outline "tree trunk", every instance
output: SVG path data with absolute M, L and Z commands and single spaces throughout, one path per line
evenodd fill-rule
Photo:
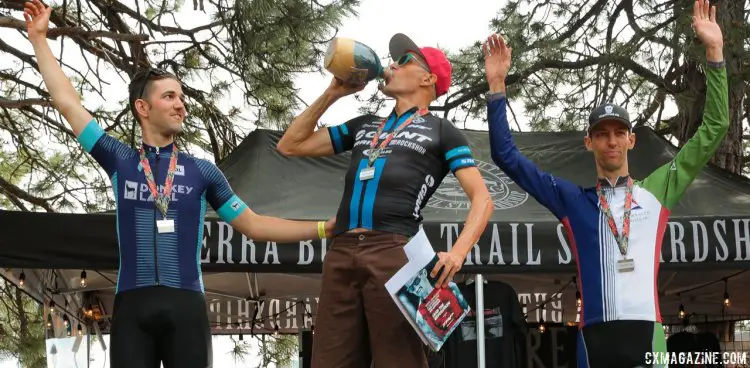
M 722 168 L 737 174 L 741 174 L 743 150 L 742 141 L 742 122 L 744 114 L 744 81 L 737 77 L 741 74 L 743 36 L 741 32 L 729 32 L 737 27 L 733 25 L 744 23 L 744 13 L 745 1 L 734 1 L 722 2 L 717 9 L 717 20 L 722 29 L 724 37 L 724 54 L 729 84 L 729 111 L 730 127 L 727 135 L 710 162 Z M 686 87 L 686 92 L 676 97 L 679 112 L 674 120 L 675 135 L 681 146 L 691 138 L 702 123 L 703 113 L 706 96 L 705 75 L 702 70 L 703 60 L 688 60 L 686 70 L 683 76 L 682 84 Z

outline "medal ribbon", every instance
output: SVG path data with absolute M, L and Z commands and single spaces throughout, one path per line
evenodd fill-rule
M 166 219 L 169 203 L 171 199 L 171 194 L 173 187 L 173 182 L 176 169 L 177 159 L 177 147 L 174 146 L 170 159 L 167 175 L 163 189 L 162 195 L 160 196 L 157 189 L 153 173 L 151 169 L 143 147 L 141 147 L 140 154 L 140 159 L 143 170 L 145 174 L 148 186 L 155 200 L 155 204 L 160 212 L 162 213 L 164 219 Z
M 627 253 L 630 228 L 630 217 L 632 201 L 632 189 L 633 185 L 632 178 L 629 177 L 626 188 L 625 207 L 623 218 L 623 227 L 621 236 L 618 236 L 618 231 L 609 205 L 603 193 L 600 180 L 597 184 L 596 188 L 602 210 L 607 218 L 609 226 L 614 236 L 617 241 L 620 252 L 624 257 Z
M 376 159 L 378 158 L 382 149 L 386 147 L 395 136 L 402 130 L 412 123 L 415 117 L 420 117 L 428 113 L 428 109 L 421 109 L 414 114 L 405 122 L 400 125 L 392 132 L 387 136 L 377 149 L 374 147 L 376 147 L 383 130 L 388 119 L 389 118 L 384 119 L 381 123 L 377 130 L 376 134 L 373 138 L 371 145 L 372 150 L 369 156 L 368 166 L 371 167 Z

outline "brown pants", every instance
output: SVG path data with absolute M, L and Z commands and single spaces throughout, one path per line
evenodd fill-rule
M 360 233 L 346 233 L 335 238 L 330 249 L 326 254 L 323 267 L 322 288 L 317 312 L 313 342 L 312 368 L 370 368 L 372 363 L 373 368 L 427 368 L 427 361 L 422 341 L 390 297 L 384 285 L 408 260 L 403 249 L 408 240 L 404 235 L 372 231 Z

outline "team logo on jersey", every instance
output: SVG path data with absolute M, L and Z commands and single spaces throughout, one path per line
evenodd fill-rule
M 240 206 L 240 205 L 239 201 L 235 201 L 231 204 L 231 208 L 235 211 L 239 210 Z
M 528 194 L 523 190 L 495 165 L 475 159 L 476 165 L 483 177 L 486 185 L 495 205 L 495 209 L 503 210 L 517 207 L 528 201 Z M 462 209 L 469 210 L 471 203 L 457 179 L 451 173 L 442 182 L 428 202 L 426 206 L 438 209 L 446 209 L 453 210 Z
M 137 182 L 133 182 L 126 180 L 125 182 L 125 186 L 123 195 L 125 199 L 131 200 L 135 200 L 137 199 L 138 189 L 138 184 Z
M 183 165 L 176 165 L 175 171 L 175 175 L 180 176 L 185 176 L 185 169 Z

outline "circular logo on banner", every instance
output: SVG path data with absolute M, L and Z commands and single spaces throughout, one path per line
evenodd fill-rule
M 475 159 L 476 165 L 483 177 L 491 197 L 494 203 L 495 209 L 499 209 L 503 210 L 517 207 L 526 202 L 528 198 L 528 194 L 524 191 L 494 164 L 488 163 Z M 448 174 L 428 202 L 426 206 L 438 209 L 443 209 L 456 210 L 463 209 L 468 210 L 470 207 L 470 202 L 459 182 L 453 174 Z

